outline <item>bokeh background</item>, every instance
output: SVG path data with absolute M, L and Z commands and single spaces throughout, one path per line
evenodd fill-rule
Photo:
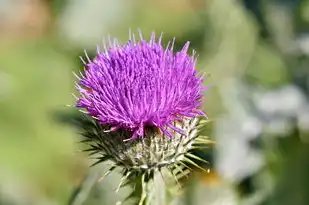
M 73 71 L 80 71 L 83 67 L 79 59 L 85 48 L 91 57 L 94 53 L 97 45 L 110 34 L 125 43 L 130 28 L 134 31 L 138 28 L 142 29 L 145 36 L 149 36 L 151 31 L 164 32 L 164 43 L 176 36 L 176 45 L 178 49 L 187 41 L 191 41 L 191 47 L 198 51 L 199 57 L 198 70 L 210 74 L 205 83 L 213 85 L 206 95 L 204 109 L 213 121 L 209 126 L 209 136 L 217 142 L 213 148 L 204 150 L 199 154 L 209 161 L 210 173 L 196 173 L 190 179 L 181 202 L 185 205 L 309 205 L 309 20 L 309 0 L 121 0 L 0 0 L 0 205 L 49 205 L 68 204 L 74 194 L 79 194 L 73 205 L 107 205 L 114 204 L 129 192 L 124 188 L 117 194 L 113 192 L 119 181 L 119 175 L 115 174 L 108 177 L 101 183 L 95 183 L 104 166 L 100 166 L 89 169 L 90 160 L 80 150 L 78 131 L 70 122 L 70 115 L 74 115 L 74 109 L 65 106 L 75 103 L 71 93 L 75 92 Z

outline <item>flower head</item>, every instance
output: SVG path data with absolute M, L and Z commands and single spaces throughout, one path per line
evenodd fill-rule
M 109 41 L 109 47 L 104 46 L 104 50 L 102 53 L 99 47 L 97 54 L 93 60 L 88 59 L 85 63 L 85 73 L 81 77 L 77 87 L 81 95 L 77 103 L 77 107 L 85 108 L 90 115 L 99 121 L 101 125 L 111 126 L 111 130 L 122 129 L 133 132 L 132 138 L 144 137 L 146 127 L 157 127 L 166 135 L 172 138 L 171 131 L 175 131 L 181 134 L 185 132 L 173 125 L 177 121 L 181 121 L 188 117 L 191 118 L 204 114 L 199 110 L 202 100 L 202 79 L 197 73 L 195 66 L 197 58 L 187 54 L 189 46 L 189 41 L 185 44 L 181 51 L 177 52 L 173 51 L 174 40 L 164 48 L 161 41 L 162 37 L 156 40 L 154 32 L 149 41 L 143 40 L 141 33 L 139 42 L 131 35 L 130 39 L 125 45 L 119 45 L 117 40 Z
M 129 42 L 120 46 L 117 41 L 109 41 L 109 47 L 104 46 L 103 53 L 98 46 L 98 52 L 94 59 L 90 60 L 86 53 L 88 62 L 83 61 L 85 65 L 85 73 L 80 75 L 77 87 L 80 93 L 77 106 L 86 110 L 87 114 L 78 119 L 79 124 L 82 131 L 83 141 L 90 147 L 86 151 L 95 156 L 97 160 L 94 165 L 103 162 L 111 162 L 111 166 L 102 178 L 117 168 L 121 168 L 123 175 L 117 190 L 121 187 L 130 184 L 136 185 L 136 179 L 141 179 L 142 192 L 139 204 L 144 204 L 144 201 L 151 201 L 146 198 L 154 195 L 149 193 L 151 182 L 155 183 L 158 173 L 165 177 L 173 177 L 177 184 L 190 173 L 192 166 L 203 170 L 201 163 L 207 163 L 204 159 L 194 154 L 192 150 L 201 149 L 206 145 L 213 143 L 207 137 L 202 135 L 198 130 L 208 122 L 198 116 L 205 114 L 199 109 L 202 102 L 202 77 L 198 76 L 195 66 L 197 58 L 187 54 L 189 43 L 185 44 L 183 48 L 178 52 L 173 51 L 174 40 L 164 48 L 162 44 L 162 35 L 156 40 L 154 32 L 149 41 L 144 41 L 140 32 L 140 40 L 136 41 L 132 34 Z M 162 134 L 169 137 L 162 137 Z M 129 138 L 136 140 L 127 140 Z

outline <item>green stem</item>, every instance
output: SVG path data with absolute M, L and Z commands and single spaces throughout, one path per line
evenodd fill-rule
M 138 204 L 139 205 L 163 205 L 167 204 L 167 191 L 166 184 L 160 172 L 158 172 L 154 174 L 154 178 L 151 180 L 147 182 L 145 182 L 145 175 L 142 176 L 142 192 L 140 200 Z
M 143 174 L 142 177 L 141 181 L 142 187 L 142 192 L 140 200 L 138 204 L 139 205 L 143 205 L 145 200 L 147 196 L 147 185 L 145 181 L 145 174 Z

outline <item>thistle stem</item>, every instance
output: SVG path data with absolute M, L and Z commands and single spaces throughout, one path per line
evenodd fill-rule
M 164 180 L 163 175 L 161 175 L 161 173 L 157 171 L 154 175 L 153 179 L 146 182 L 145 179 L 145 173 L 142 177 L 142 192 L 140 200 L 138 204 L 139 205 L 158 205 L 167 204 L 167 199 L 166 195 L 167 191 L 166 183 Z
M 142 177 L 141 181 L 142 187 L 142 191 L 140 200 L 138 204 L 139 205 L 143 205 L 144 202 L 147 196 L 147 182 L 145 182 L 145 174 L 143 174 Z

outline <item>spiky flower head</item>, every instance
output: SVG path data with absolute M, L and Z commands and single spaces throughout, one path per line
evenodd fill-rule
M 202 103 L 203 79 L 198 75 L 195 67 L 197 58 L 187 54 L 189 43 L 185 44 L 181 51 L 173 52 L 174 40 L 164 48 L 162 44 L 162 34 L 157 40 L 153 32 L 149 41 L 144 40 L 140 32 L 140 41 L 136 40 L 132 33 L 129 41 L 123 45 L 119 45 L 117 41 L 109 41 L 109 46 L 103 45 L 103 52 L 98 46 L 96 57 L 91 61 L 86 53 L 87 62 L 83 60 L 85 66 L 85 72 L 78 76 L 79 82 L 76 86 L 81 95 L 77 100 L 77 107 L 85 109 L 87 115 L 79 121 L 83 129 L 84 141 L 91 147 L 87 150 L 92 155 L 96 155 L 98 160 L 95 164 L 106 161 L 113 162 L 107 174 L 119 166 L 123 171 L 123 177 L 120 184 L 125 184 L 141 176 L 143 186 L 153 179 L 156 173 L 166 171 L 177 181 L 189 172 L 191 165 L 201 168 L 196 161 L 205 161 L 190 151 L 212 142 L 206 137 L 199 135 L 198 129 L 206 115 L 199 109 Z M 141 201 L 147 196 L 143 195 Z
M 204 114 L 200 109 L 202 98 L 202 78 L 198 76 L 195 67 L 197 57 L 188 55 L 189 41 L 185 44 L 181 51 L 173 53 L 174 40 L 164 48 L 162 45 L 162 37 L 156 40 L 154 32 L 149 41 L 144 40 L 140 33 L 140 40 L 137 42 L 132 34 L 129 41 L 123 45 L 119 45 L 117 40 L 109 41 L 109 49 L 104 45 L 103 53 L 99 47 L 96 57 L 91 61 L 88 57 L 88 62 L 85 62 L 85 74 L 80 78 L 78 89 L 81 95 L 78 101 L 77 106 L 81 108 L 85 108 L 89 114 L 99 121 L 103 125 L 107 125 L 111 126 L 111 130 L 123 129 L 132 131 L 132 138 L 145 137 L 145 127 L 157 127 L 168 137 L 172 138 L 172 134 L 165 128 L 169 128 L 183 134 L 183 132 L 172 124 L 178 120 L 182 120 L 186 117 L 193 117 Z

